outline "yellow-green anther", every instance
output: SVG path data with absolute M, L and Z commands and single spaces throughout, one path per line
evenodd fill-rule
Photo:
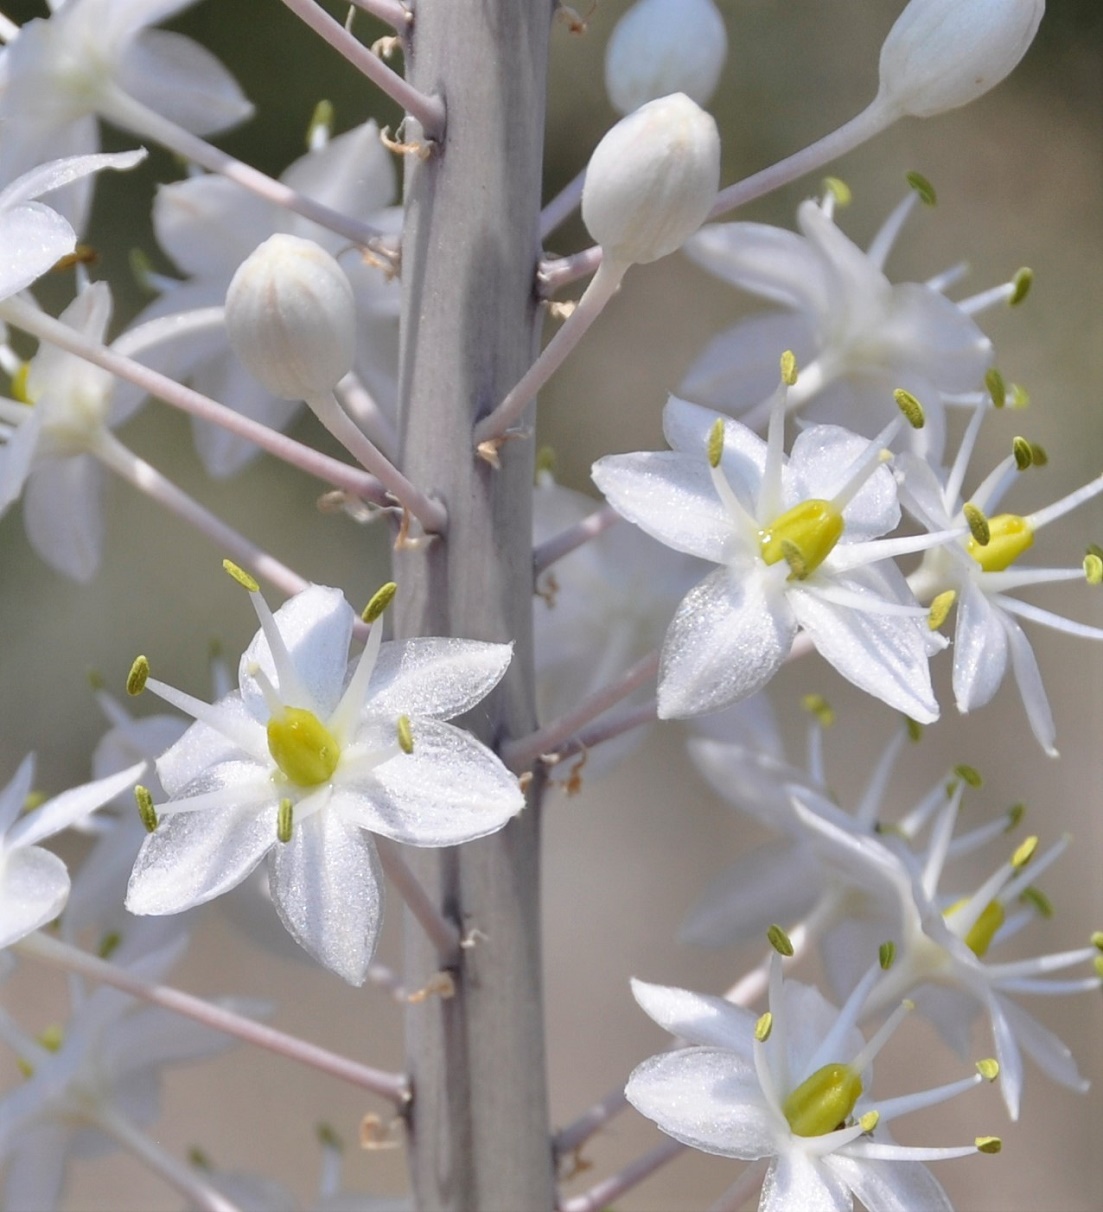
M 37 1042 L 48 1051 L 56 1053 L 60 1050 L 64 1042 L 64 1032 L 62 1027 L 56 1023 L 44 1029 L 37 1037 Z
M 34 1075 L 34 1067 L 29 1061 L 22 1057 L 17 1057 L 15 1062 L 20 1073 L 24 1078 L 29 1080 Z
M 913 429 L 922 429 L 925 424 L 925 414 L 922 404 L 913 394 L 903 389 L 896 389 L 893 394 L 897 407 Z
M 772 948 L 782 956 L 786 958 L 792 957 L 794 953 L 794 947 L 788 935 L 780 925 L 774 924 L 767 929 L 767 938 Z
M 792 1091 L 783 1102 L 782 1111 L 794 1134 L 803 1137 L 821 1136 L 834 1131 L 845 1124 L 863 1090 L 859 1074 L 850 1066 L 842 1063 L 831 1063 L 820 1068 Z
M 1103 561 L 1103 546 L 1093 543 L 1089 543 L 1087 547 L 1087 554 L 1096 556 Z
M 340 760 L 340 747 L 336 739 L 313 713 L 303 708 L 286 707 L 269 719 L 266 730 L 269 750 L 278 767 L 290 781 L 300 786 L 316 786 L 326 782 L 331 778 Z
M 412 732 L 410 719 L 408 715 L 402 715 L 398 717 L 397 726 L 397 737 L 399 746 L 403 753 L 408 754 L 412 754 L 414 747 L 414 742 Z
M 997 367 L 992 367 L 985 373 L 985 386 L 995 408 L 1001 409 L 1007 404 L 1007 384 Z
M 158 293 L 153 280 L 153 267 L 151 259 L 143 249 L 135 247 L 129 250 L 128 257 L 128 266 L 135 283 L 145 292 L 149 294 Z
M 158 823 L 157 815 L 154 807 L 152 795 L 147 787 L 139 784 L 135 786 L 134 793 L 140 819 L 147 832 L 152 833 L 156 830 Z
M 918 742 L 922 738 L 923 732 L 923 725 L 910 717 L 905 717 L 905 726 L 909 740 L 914 743 Z
M 294 812 L 293 801 L 289 798 L 280 798 L 277 813 L 277 840 L 281 843 L 285 844 L 290 842 L 293 834 Z
M 1011 282 L 1013 289 L 1009 301 L 1009 306 L 1016 306 L 1023 302 L 1032 288 L 1034 277 L 1033 270 L 1028 267 L 1021 267 L 1014 275 Z
M 1090 940 L 1092 946 L 1094 946 L 1099 951 L 1103 952 L 1103 931 L 1097 931 L 1092 933 Z
M 1010 832 L 1020 824 L 1026 813 L 1026 805 L 1022 803 L 1017 803 L 1007 810 L 1008 823 L 1004 832 Z
M 970 787 L 977 788 L 983 786 L 983 779 L 977 770 L 973 767 L 966 764 L 958 764 L 953 768 L 956 775 Z
M 393 582 L 387 582 L 378 589 L 369 601 L 361 616 L 364 622 L 370 624 L 374 622 L 382 615 L 392 602 L 397 592 L 397 584 Z
M 150 671 L 150 666 L 147 657 L 140 654 L 134 661 L 126 679 L 126 690 L 129 696 L 137 696 L 144 690 Z
M 795 355 L 790 349 L 782 354 L 780 361 L 781 380 L 788 388 L 796 384 L 798 376 L 798 368 Z
M 316 1138 L 322 1146 L 339 1151 L 343 1150 L 344 1144 L 341 1138 L 334 1128 L 329 1123 L 321 1122 L 316 1127 Z
M 1097 977 L 1103 978 L 1103 955 L 1094 957 L 1093 962 L 1093 969 Z
M 835 721 L 835 711 L 821 694 L 811 693 L 804 696 L 801 701 L 802 708 L 815 716 L 819 724 L 823 727 L 830 727 Z
M 328 135 L 333 125 L 335 114 L 333 105 L 329 100 L 321 99 L 316 105 L 310 119 L 307 130 L 306 145 L 308 149 L 313 148 L 319 131 Z
M 874 1132 L 880 1121 L 880 1112 L 873 1110 L 863 1115 L 857 1122 L 862 1129 L 863 1133 L 870 1135 Z
M 771 1012 L 765 1012 L 757 1019 L 754 1031 L 754 1037 L 757 1042 L 764 1043 L 769 1039 L 772 1030 L 773 1016 Z
M 967 550 L 984 571 L 997 572 L 1006 570 L 1026 551 L 1034 544 L 1034 530 L 1028 519 L 1018 515 L 1002 514 L 987 520 L 987 541 L 979 544 L 974 537 L 967 542 Z
M 1013 440 L 1012 449 L 1016 465 L 1019 471 L 1024 471 L 1033 465 L 1033 446 L 1028 440 L 1017 435 Z
M 1095 586 L 1103 583 L 1103 559 L 1090 552 L 1085 555 L 1083 562 L 1084 573 L 1088 584 Z
M 47 798 L 44 792 L 40 791 L 31 791 L 26 796 L 21 807 L 21 811 L 25 814 L 33 811 L 45 803 Z
M 930 604 L 927 623 L 930 630 L 936 632 L 944 623 L 956 601 L 957 594 L 956 590 L 948 589 L 937 595 Z
M 896 944 L 893 940 L 888 940 L 879 946 L 879 964 L 881 969 L 886 971 L 891 968 L 895 960 L 896 950 Z
M 999 901 L 993 900 L 988 903 L 980 916 L 965 936 L 964 941 L 971 951 L 980 958 L 984 957 L 995 935 L 1005 920 L 1005 910 Z
M 87 676 L 90 687 L 95 691 L 103 689 L 105 685 L 105 679 L 99 670 L 90 668 L 87 672 Z
M 987 1058 L 981 1060 L 976 1063 L 977 1072 L 988 1082 L 994 1081 L 998 1076 L 1000 1071 L 1000 1067 L 997 1061 L 992 1058 Z
M 829 176 L 824 179 L 823 184 L 825 192 L 830 194 L 834 197 L 836 205 L 841 208 L 849 206 L 852 200 L 852 191 L 845 181 L 837 177 Z
M 1034 466 L 1039 467 L 1043 467 L 1047 465 L 1049 461 L 1048 454 L 1044 447 L 1037 443 L 1031 442 L 1032 461 Z
M 931 206 L 936 205 L 937 197 L 934 188 L 928 179 L 918 172 L 912 171 L 906 174 L 907 183 L 916 193 L 924 205 Z
M 542 473 L 554 473 L 557 463 L 557 458 L 555 450 L 551 445 L 544 444 L 537 451 L 535 461 L 535 470 L 538 477 Z
M 1018 899 L 1023 903 L 1029 905 L 1044 919 L 1051 919 L 1054 914 L 1054 907 L 1049 898 L 1039 889 L 1032 885 L 1023 889 Z
M 784 559 L 789 566 L 794 579 L 803 580 L 819 567 L 831 552 L 843 533 L 844 523 L 841 512 L 827 500 L 810 499 L 799 503 L 776 518 L 771 525 L 759 532 L 760 552 L 765 564 L 772 565 Z
M 997 1154 L 1001 1152 L 1002 1148 L 1002 1142 L 1001 1138 L 993 1136 L 987 1137 L 979 1137 L 975 1138 L 975 1146 L 980 1153 L 989 1154 Z
M 972 542 L 981 547 L 986 547 L 990 540 L 990 529 L 989 522 L 984 512 L 970 502 L 965 504 L 963 508 L 963 514 L 970 531 Z
M 208 1155 L 199 1146 L 191 1146 L 187 1151 L 187 1159 L 190 1165 L 200 1170 L 208 1173 L 213 1171 L 213 1166 Z
M 721 462 L 724 446 L 724 424 L 722 419 L 718 418 L 711 428 L 708 437 L 707 449 L 709 465 L 713 468 L 718 468 Z
M 1010 393 L 1009 406 L 1014 410 L 1021 410 L 1029 407 L 1031 401 L 1029 393 L 1024 387 L 1018 384 L 1012 384 L 1010 388 Z
M 223 569 L 229 576 L 249 592 L 259 592 L 259 584 L 251 575 L 234 562 L 225 558 L 222 562 Z
M 109 931 L 103 935 L 96 950 L 98 957 L 105 960 L 111 956 L 121 943 L 121 934 L 117 931 Z
M 1039 839 L 1035 834 L 1024 840 L 1015 851 L 1011 859 L 1011 864 L 1014 869 L 1018 870 L 1024 867 L 1031 859 L 1036 851 Z
M 28 382 L 30 366 L 29 362 L 21 362 L 11 380 L 10 390 L 12 398 L 18 402 L 27 405 L 32 405 L 28 390 Z

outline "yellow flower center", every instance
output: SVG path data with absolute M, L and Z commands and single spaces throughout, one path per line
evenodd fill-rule
M 1002 514 L 988 519 L 990 535 L 988 543 L 982 547 L 972 536 L 967 543 L 967 551 L 985 572 L 996 572 L 1005 570 L 1033 544 L 1033 528 L 1025 517 L 1009 514 Z
M 267 738 L 269 750 L 278 767 L 291 782 L 303 787 L 312 787 L 327 782 L 332 776 L 340 760 L 340 747 L 336 739 L 313 713 L 305 709 L 286 706 L 280 713 L 272 716 L 267 725 Z
M 790 565 L 792 577 L 799 580 L 806 578 L 826 559 L 843 533 L 844 524 L 841 512 L 830 502 L 820 499 L 810 499 L 799 503 L 776 518 L 771 525 L 759 531 L 760 553 L 765 563 L 773 565 L 783 559 Z
M 782 1109 L 793 1133 L 803 1137 L 819 1136 L 835 1131 L 846 1124 L 863 1089 L 859 1074 L 851 1066 L 840 1063 L 831 1063 L 820 1068 L 792 1091 L 785 1100 Z

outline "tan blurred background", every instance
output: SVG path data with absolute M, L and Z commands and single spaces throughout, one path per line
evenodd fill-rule
M 967 290 L 998 282 L 1025 263 L 1037 271 L 1036 289 L 1024 309 L 984 317 L 1006 377 L 1029 386 L 1033 408 L 994 432 L 973 467 L 985 468 L 1006 449 L 1014 425 L 1049 449 L 1051 466 L 1014 505 L 1025 511 L 1098 474 L 1103 458 L 1103 79 L 1098 2 L 1064 2 L 1047 17 L 1041 38 L 1015 79 L 966 111 L 902 126 L 833 167 L 855 191 L 841 226 L 863 243 L 903 193 L 905 171 L 919 169 L 938 187 L 940 207 L 915 216 L 888 267 L 893 279 L 923 278 L 963 258 L 973 266 Z M 712 797 L 684 757 L 682 730 L 666 726 L 616 775 L 573 798 L 553 797 L 547 815 L 547 985 L 554 1120 L 563 1124 L 665 1042 L 629 997 L 628 976 L 719 992 L 758 950 L 707 954 L 678 947 L 673 935 L 700 887 L 756 835 Z M 111 487 L 106 569 L 90 587 L 77 587 L 46 570 L 27 548 L 17 509 L 0 522 L 0 687 L 0 779 L 6 780 L 27 748 L 39 751 L 39 783 L 50 793 L 87 776 L 87 755 L 104 727 L 86 685 L 90 667 L 118 686 L 135 652 L 148 652 L 164 679 L 204 695 L 203 662 L 212 637 L 236 656 L 255 624 L 217 564 L 222 555 L 115 484 Z M 968 760 L 986 776 L 985 801 L 993 811 L 1023 800 L 1044 843 L 1069 830 L 1077 842 L 1043 883 L 1058 914 L 1023 937 L 1024 954 L 1079 946 L 1101 922 L 1103 650 L 1028 627 L 1057 716 L 1061 761 L 1047 761 L 1036 747 L 1010 684 L 993 707 L 967 720 L 954 713 L 943 659 L 939 689 L 946 717 L 904 761 L 897 785 L 904 806 L 948 763 Z M 706 339 L 751 306 L 677 257 L 631 273 L 622 293 L 541 402 L 541 438 L 557 448 L 561 478 L 581 489 L 598 454 L 660 444 L 660 407 Z M 878 45 L 902 5 L 896 0 L 722 0 L 733 46 L 715 109 L 725 135 L 725 181 L 733 180 L 805 144 L 856 112 L 874 92 Z M 1011 1127 L 991 1090 L 901 1122 L 896 1135 L 906 1143 L 957 1144 L 988 1133 L 1004 1136 L 1004 1155 L 945 1164 L 936 1171 L 963 1212 L 1085 1212 L 1098 1207 L 1103 1186 L 1103 1056 L 1099 996 L 1078 996 L 1028 1006 L 1069 1043 L 1095 1086 L 1086 1098 L 1057 1089 L 1029 1069 L 1022 1122 Z M 349 1186 L 384 1193 L 404 1190 L 402 1149 L 366 1154 L 354 1148 L 359 1116 L 383 1107 L 288 1063 L 238 1049 L 223 1061 L 170 1074 L 157 1139 L 176 1151 L 198 1144 L 222 1168 L 271 1172 L 307 1202 L 316 1186 L 317 1157 L 310 1130 L 322 1118 L 346 1138 Z M 371 114 L 394 118 L 274 3 L 207 0 L 176 23 L 220 51 L 263 114 L 226 143 L 277 172 L 296 154 L 315 99 L 332 98 L 341 129 Z M 182 420 L 154 404 L 123 435 L 211 505 L 315 580 L 339 585 L 356 601 L 383 577 L 382 538 L 314 510 L 314 485 L 264 462 L 227 485 L 203 480 Z M 401 1064 L 401 1016 L 380 989 L 353 990 L 322 974 L 308 996 L 305 964 L 255 954 L 216 906 L 174 981 L 191 991 L 271 997 L 278 1024 L 384 1067 Z M 600 85 L 603 42 L 626 3 L 606 0 L 593 11 L 586 37 L 555 27 L 547 196 L 578 170 L 613 116 Z M 823 692 L 842 711 L 828 742 L 829 775 L 843 802 L 860 786 L 891 721 L 821 666 L 807 662 L 780 677 L 774 700 L 784 713 L 809 689 Z M 181 1200 L 119 1155 L 74 1166 L 66 1207 L 76 1212 L 178 1209 Z M 738 1174 L 733 1163 L 688 1155 L 614 1206 L 627 1212 L 689 1212 L 707 1207 Z M 877 1092 L 890 1095 L 962 1072 L 923 1024 L 903 1030 L 879 1060 Z M 123 276 L 127 248 L 153 249 L 145 219 L 111 226 L 124 204 L 121 179 L 107 177 L 93 235 L 109 276 Z M 577 1191 L 658 1141 L 657 1130 L 629 1112 L 589 1145 Z M 1039 539 L 1035 562 L 1052 566 L 1080 560 L 1086 542 L 1103 538 L 1103 509 L 1097 501 Z M 61 983 L 22 971 L 4 989 L 5 1004 L 32 1030 L 57 1019 Z M 743 216 L 790 225 L 797 202 L 818 184 L 809 180 L 753 207 Z M 1098 598 L 1082 585 L 1033 600 L 1103 625 Z M 552 241 L 556 252 L 582 246 L 581 229 L 568 226 Z M 393 898 L 384 958 L 397 956 L 397 901 Z M 15 20 L 39 13 L 38 5 L 7 5 Z M 161 160 L 138 188 L 172 169 Z M 980 1033 L 973 1055 L 992 1051 Z

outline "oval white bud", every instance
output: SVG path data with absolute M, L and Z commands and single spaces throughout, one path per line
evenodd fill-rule
M 911 0 L 888 34 L 881 51 L 879 100 L 894 107 L 900 113 L 925 118 L 969 103 L 996 85 L 1012 71 L 1030 46 L 1045 10 L 1045 0 Z
M 352 366 L 355 348 L 355 304 L 352 288 L 342 268 L 330 254 L 310 240 L 278 233 L 264 242 L 238 267 L 226 296 L 226 326 L 230 344 L 243 363 L 272 394 L 282 399 L 307 400 L 330 392 Z
M 593 153 L 587 171 L 581 206 L 583 220 L 591 236 L 611 261 L 622 266 L 656 260 L 676 250 L 706 219 L 719 190 L 720 140 L 714 119 L 688 97 L 681 93 L 653 100 L 618 122 L 602 139 Z
M 716 89 L 727 55 L 727 35 L 724 21 L 712 0 L 638 0 L 618 21 L 607 44 L 605 58 L 605 83 L 611 103 L 622 114 L 628 114 L 650 100 L 681 91 L 702 106 L 707 103 Z

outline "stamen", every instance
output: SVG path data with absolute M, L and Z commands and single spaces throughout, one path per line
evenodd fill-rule
M 158 819 L 155 809 L 152 794 L 144 785 L 135 785 L 134 794 L 141 822 L 148 833 L 152 833 L 157 829 Z
M 289 798 L 282 798 L 279 802 L 277 814 L 277 840 L 284 844 L 290 842 L 293 833 L 294 813 L 293 801 Z
M 985 373 L 985 385 L 994 406 L 998 409 L 1004 408 L 1007 401 L 1007 385 L 1002 375 L 996 367 L 992 367 Z
M 1020 471 L 1024 471 L 1034 464 L 1034 449 L 1032 444 L 1025 438 L 1017 436 L 1013 439 L 1012 450 L 1016 465 Z
M 392 602 L 397 591 L 397 584 L 392 581 L 381 586 L 371 598 L 361 615 L 362 620 L 369 625 L 373 623 L 382 615 Z
M 950 589 L 938 594 L 931 602 L 928 615 L 928 628 L 932 631 L 938 630 L 944 623 L 956 601 L 957 591 Z
M 149 661 L 143 654 L 135 658 L 127 677 L 126 684 L 127 694 L 133 697 L 142 693 L 146 686 L 150 671 Z

